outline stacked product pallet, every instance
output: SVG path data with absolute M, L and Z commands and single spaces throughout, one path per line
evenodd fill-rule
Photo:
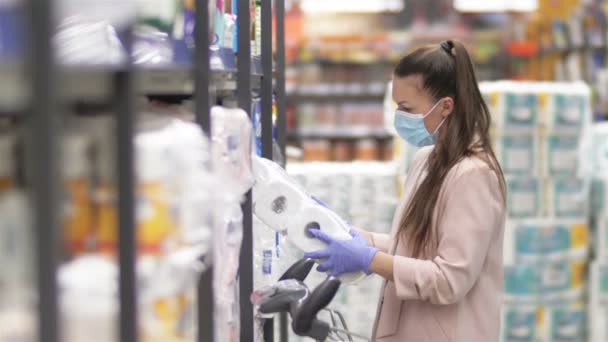
M 371 231 L 385 233 L 389 232 L 398 199 L 397 188 L 397 168 L 394 163 L 378 162 L 355 162 L 353 163 L 289 163 L 287 169 L 288 173 L 302 185 L 307 191 L 320 199 L 354 227 L 358 227 Z M 379 276 L 373 275 L 353 285 L 343 286 L 330 305 L 330 308 L 340 311 L 344 315 L 350 331 L 366 336 L 371 336 L 371 332 L 382 282 Z M 324 280 L 325 274 L 313 271 L 306 282 L 312 287 Z M 299 341 L 297 336 L 291 336 L 290 340 Z M 282 247 L 281 250 L 286 252 L 288 248 Z
M 608 314 L 606 310 L 608 306 L 608 123 L 593 124 L 592 144 L 593 150 L 589 163 L 592 167 L 593 177 L 591 195 L 592 210 L 591 214 L 594 254 L 595 259 L 590 266 L 589 304 L 588 310 L 589 324 L 589 341 L 608 341 Z
M 493 116 L 492 134 L 495 151 L 505 174 L 508 191 L 508 213 L 504 247 L 505 304 L 503 312 L 502 341 L 586 341 L 586 269 L 588 264 L 590 239 L 588 224 L 589 203 L 588 199 L 590 180 L 582 166 L 587 137 L 591 119 L 590 92 L 587 86 L 581 83 L 551 83 L 496 82 L 482 83 L 480 87 Z

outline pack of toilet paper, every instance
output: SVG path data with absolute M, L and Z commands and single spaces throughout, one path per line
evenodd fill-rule
M 501 339 L 502 342 L 508 342 L 539 341 L 542 333 L 542 326 L 540 325 L 543 315 L 542 307 L 531 305 L 517 304 L 519 305 L 504 305 L 502 310 Z
M 558 219 L 524 219 L 509 221 L 505 230 L 504 245 L 504 257 L 505 263 L 535 263 L 549 261 L 575 260 L 585 261 L 589 255 L 590 245 L 590 230 L 585 219 L 562 220 Z
M 544 209 L 543 193 L 542 182 L 539 178 L 530 176 L 518 176 L 508 175 L 506 176 L 507 192 L 507 204 L 508 216 L 511 218 L 527 218 L 540 216 Z
M 536 304 L 540 303 L 549 304 L 561 303 L 566 301 L 581 300 L 585 292 L 585 272 L 586 261 L 574 261 L 567 260 L 563 261 L 546 261 L 534 263 L 521 263 L 504 266 L 504 289 L 505 293 L 504 297 L 506 303 L 519 303 Z

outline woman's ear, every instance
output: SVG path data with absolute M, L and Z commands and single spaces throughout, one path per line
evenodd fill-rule
M 453 112 L 454 108 L 454 101 L 452 97 L 447 97 L 443 99 L 441 106 L 441 116 L 445 118 Z

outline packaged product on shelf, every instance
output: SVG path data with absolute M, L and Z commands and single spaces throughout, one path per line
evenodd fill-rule
M 576 301 L 574 302 L 565 302 L 564 304 L 548 305 L 544 307 L 543 321 L 544 320 L 542 336 L 544 341 L 586 341 L 587 333 L 586 334 L 587 318 L 586 308 L 584 302 Z
M 505 299 L 507 303 L 535 303 L 539 302 L 552 303 L 576 300 L 580 300 L 585 292 L 584 273 L 586 263 L 582 261 L 559 261 L 557 262 L 523 263 L 511 265 L 505 265 L 504 269 L 505 279 Z
M 538 341 L 542 333 L 539 324 L 543 316 L 542 308 L 535 305 L 512 304 L 510 305 L 504 305 L 502 310 L 501 339 L 502 342 Z
M 546 201 L 548 217 L 569 218 L 579 218 L 587 216 L 589 207 L 588 203 L 589 199 L 589 186 L 584 180 L 572 177 L 556 177 L 547 181 L 546 185 L 547 189 L 547 196 Z
M 589 87 L 583 83 L 559 83 L 543 86 L 547 89 L 542 91 L 540 95 L 541 111 L 541 122 L 548 132 L 560 132 L 580 133 L 587 122 L 586 118 L 591 118 L 588 114 L 590 110 L 589 105 L 591 96 Z
M 61 266 L 58 272 L 58 285 L 60 292 L 60 302 L 63 336 L 66 342 L 73 342 L 91 340 L 102 342 L 112 342 L 118 333 L 118 323 L 117 318 L 119 309 L 118 290 L 118 267 L 112 260 L 93 255 L 79 257 L 68 263 Z
M 540 166 L 539 163 L 540 158 L 538 144 L 538 136 L 535 134 L 521 133 L 511 131 L 509 134 L 499 135 L 496 142 L 496 151 L 497 157 L 505 174 L 517 174 L 538 175 Z
M 599 174 L 594 176 L 591 181 L 591 194 L 590 198 L 591 206 L 591 213 L 595 218 L 608 217 L 608 178 L 604 175 Z
M 83 134 L 72 133 L 64 137 L 63 144 L 63 173 L 66 197 L 64 205 L 65 206 L 64 217 L 64 238 L 68 255 L 72 256 L 80 254 L 90 249 L 94 231 L 94 220 L 91 175 L 91 164 L 90 155 L 91 141 Z
M 506 178 L 508 194 L 507 205 L 509 217 L 516 218 L 524 218 L 535 217 L 541 214 L 542 210 L 542 184 L 538 178 L 527 176 L 507 176 Z
M 602 216 L 595 219 L 594 225 L 595 225 L 593 234 L 594 236 L 594 250 L 596 258 L 600 260 L 608 260 L 608 216 Z
M 212 108 L 211 113 L 213 127 L 212 146 L 213 158 L 217 162 L 214 166 L 217 173 L 225 175 L 228 183 L 225 185 L 230 187 L 228 191 L 233 193 L 244 194 L 252 186 L 253 180 L 251 167 L 252 137 L 252 125 L 247 113 L 240 109 L 233 109 L 217 106 Z
M 331 146 L 328 140 L 307 140 L 302 143 L 302 145 L 304 156 L 304 161 L 327 161 L 331 159 Z
M 0 241 L 0 260 L 2 271 L 0 275 L 0 341 L 36 341 L 36 301 L 34 283 L 34 240 L 31 234 L 31 208 L 28 204 L 26 193 L 14 189 L 0 194 Z
M 602 261 L 595 261 L 590 268 L 590 288 L 588 312 L 589 322 L 588 328 L 590 341 L 604 341 L 608 340 L 608 324 L 605 324 L 608 320 L 608 264 Z
M 253 220 L 253 233 L 254 239 L 253 244 L 254 258 L 253 256 L 254 270 L 254 289 L 274 283 L 280 275 L 278 267 L 278 263 L 280 244 L 279 233 L 266 225 L 254 215 Z
M 8 190 L 15 186 L 15 182 L 14 178 L 16 166 L 15 161 L 14 149 L 15 145 L 15 140 L 13 135 L 2 133 L 0 133 L 0 158 L 2 159 L 2 163 L 0 165 L 0 192 Z
M 370 139 L 363 139 L 365 140 L 360 140 L 356 143 L 355 150 L 355 159 L 362 161 L 370 161 L 379 160 L 380 156 L 378 143 L 374 140 Z
M 499 129 L 514 128 L 532 131 L 537 127 L 539 118 L 539 103 L 538 90 L 534 89 L 534 85 L 520 84 L 514 83 L 512 87 L 508 86 L 505 90 L 502 96 L 502 106 L 504 106 L 502 117 L 498 117 L 496 121 L 496 125 Z
M 333 148 L 333 160 L 338 161 L 349 161 L 353 159 L 353 146 L 351 142 L 347 141 L 335 141 Z
M 0 1 L 0 61 L 9 61 L 16 60 L 23 57 L 24 49 L 24 27 L 22 26 L 24 22 L 23 11 L 23 5 L 26 1 L 18 0 L 12 0 L 8 1 Z
M 536 219 L 510 221 L 505 230 L 505 253 L 514 255 L 506 259 L 513 260 L 518 263 L 537 263 L 543 261 L 578 260 L 586 260 L 589 252 L 590 239 L 589 228 L 584 220 Z
M 168 178 L 167 143 L 158 131 L 140 133 L 135 137 L 136 161 L 136 168 L 138 184 L 136 189 L 137 235 L 137 242 L 139 250 L 146 254 L 157 254 L 167 249 L 175 236 L 177 228 L 175 218 L 171 212 L 171 200 L 169 196 L 167 178 Z
M 243 230 L 243 214 L 239 204 L 224 197 L 221 209 L 216 210 L 216 224 L 213 236 L 214 245 L 213 252 L 214 267 L 222 271 L 215 274 L 213 287 L 215 298 L 214 319 L 216 328 L 215 333 L 215 339 L 219 341 L 226 341 L 235 342 L 239 340 L 238 292 L 238 286 L 237 277 Z
M 549 135 L 542 139 L 543 153 L 542 173 L 545 177 L 565 175 L 576 176 L 579 169 L 579 147 L 580 137 L 577 135 L 557 135 Z
M 603 175 L 607 174 L 608 170 L 608 123 L 604 122 L 599 123 L 594 123 L 592 127 L 592 158 L 590 161 L 593 165 L 593 170 L 595 174 L 599 175 Z
M 76 15 L 65 18 L 61 22 L 54 38 L 54 42 L 57 53 L 57 60 L 61 63 L 67 65 L 120 65 L 126 61 L 126 55 L 125 50 L 113 26 L 104 20 L 92 20 L 86 16 Z

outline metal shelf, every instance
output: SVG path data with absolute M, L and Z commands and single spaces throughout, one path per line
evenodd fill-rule
M 382 139 L 384 140 L 393 138 L 393 134 L 384 128 L 349 127 L 342 128 L 316 127 L 308 127 L 306 128 L 292 129 L 288 131 L 288 137 L 291 139 L 344 139 L 353 140 L 370 138 L 368 139 Z

